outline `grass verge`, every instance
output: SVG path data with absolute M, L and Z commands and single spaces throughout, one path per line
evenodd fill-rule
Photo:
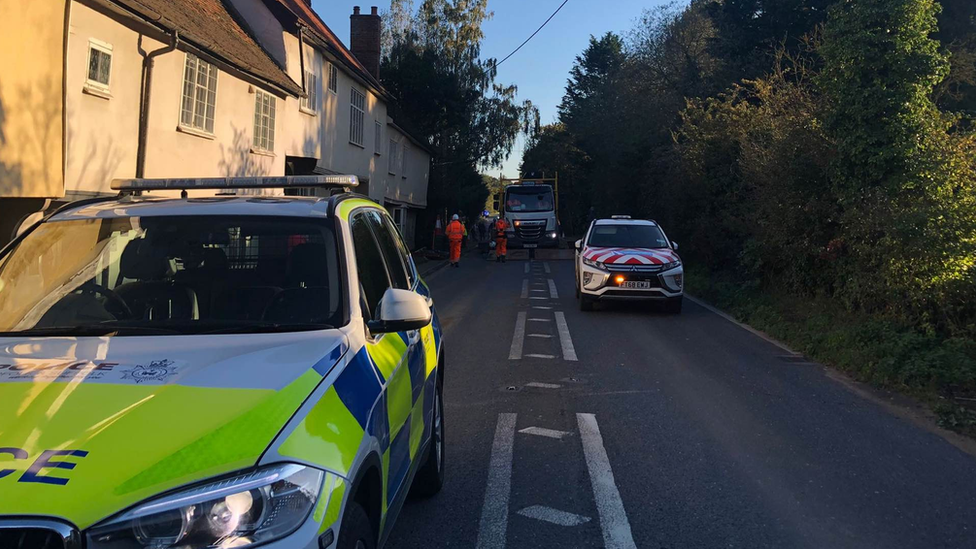
M 781 292 L 765 291 L 705 274 L 692 266 L 685 285 L 690 293 L 725 311 L 744 323 L 764 332 L 814 360 L 842 371 L 854 378 L 881 388 L 900 392 L 925 402 L 937 416 L 939 425 L 976 438 L 976 341 L 922 333 L 908 325 L 893 319 L 850 311 L 834 301 L 826 298 L 800 297 Z

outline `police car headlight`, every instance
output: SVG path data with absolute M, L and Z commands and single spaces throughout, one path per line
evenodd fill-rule
M 602 270 L 606 270 L 604 263 L 587 258 L 583 256 L 582 262 L 586 265 Z
M 120 516 L 92 529 L 87 536 L 89 549 L 201 549 L 213 547 L 247 548 L 288 536 L 302 525 L 316 504 L 323 484 L 324 472 L 303 465 L 285 464 L 263 469 L 236 477 L 203 485 L 144 503 Z

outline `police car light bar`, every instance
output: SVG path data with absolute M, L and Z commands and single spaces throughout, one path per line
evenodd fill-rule
M 619 219 L 624 220 L 631 219 L 631 216 L 627 215 L 612 215 L 611 219 Z
M 130 179 L 114 179 L 111 183 L 111 189 L 126 192 L 162 190 L 194 190 L 268 188 L 346 187 L 353 188 L 359 185 L 358 177 L 354 175 L 313 175 L 305 176 L 232 177 L 188 178 Z

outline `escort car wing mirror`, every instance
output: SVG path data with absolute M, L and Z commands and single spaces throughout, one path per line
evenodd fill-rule
M 580 239 L 575 242 L 575 248 L 577 251 L 581 251 L 582 249 L 582 240 Z
M 417 330 L 426 326 L 431 322 L 432 314 L 426 298 L 415 292 L 401 289 L 389 288 L 384 294 L 379 304 L 378 319 L 369 321 L 366 325 L 372 334 L 377 334 Z
M 672 247 L 676 252 L 678 249 L 678 243 L 674 241 L 672 241 Z

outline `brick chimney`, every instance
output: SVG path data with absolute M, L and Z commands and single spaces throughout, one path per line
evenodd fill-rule
M 367 15 L 360 14 L 360 6 L 355 6 L 351 18 L 351 31 L 350 35 L 351 51 L 355 56 L 375 78 L 379 80 L 379 74 L 381 47 L 380 49 L 382 26 L 377 6 L 371 7 L 371 13 Z

